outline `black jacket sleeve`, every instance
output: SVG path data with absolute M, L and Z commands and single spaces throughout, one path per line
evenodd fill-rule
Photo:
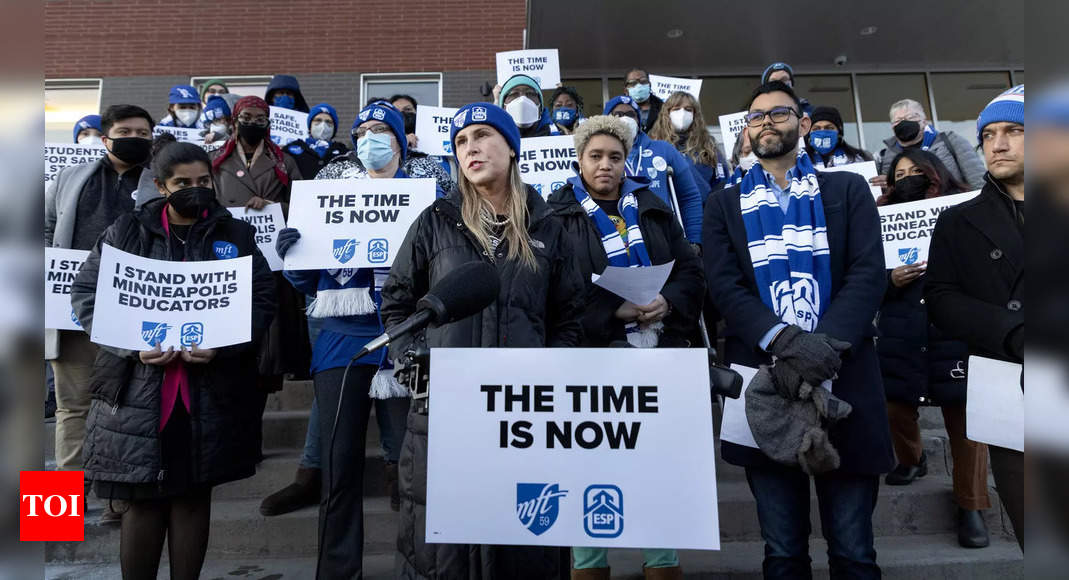
M 428 210 L 421 214 L 410 228 L 395 258 L 388 278 L 384 284 L 381 293 L 382 300 L 380 311 L 384 327 L 388 328 L 401 322 L 415 312 L 418 300 L 425 295 L 429 287 L 429 262 L 424 229 L 430 227 L 428 220 Z M 396 359 L 410 343 L 410 339 L 403 338 L 390 346 L 390 357 Z
M 700 259 L 684 235 L 683 229 L 673 217 L 667 220 L 667 237 L 671 244 L 673 257 L 675 261 L 672 271 L 661 292 L 671 308 L 671 312 L 665 321 L 666 331 L 678 332 L 684 334 L 688 333 L 701 313 L 701 309 L 706 286 Z
M 75 314 L 86 333 L 91 336 L 95 310 L 95 296 L 101 256 L 102 246 L 106 244 L 114 247 L 118 247 L 117 239 L 122 237 L 126 227 L 137 227 L 135 220 L 130 216 L 123 216 L 107 228 L 97 241 L 72 284 L 71 301 Z M 128 359 L 137 358 L 139 352 L 125 349 L 120 349 L 103 345 L 96 345 L 116 356 Z
M 583 343 L 583 328 L 581 321 L 584 304 L 584 290 L 585 286 L 571 239 L 562 225 L 558 230 L 558 255 L 553 257 L 548 290 L 546 320 L 546 347 L 577 347 Z M 557 216 L 548 218 L 561 221 Z
M 269 265 L 255 242 L 255 227 L 242 227 L 242 239 L 239 247 L 251 249 L 248 253 L 252 259 L 251 272 L 252 276 L 251 303 L 251 341 L 244 343 L 220 348 L 216 355 L 220 357 L 230 357 L 248 353 L 259 349 L 261 340 L 274 318 L 277 308 L 275 279 Z

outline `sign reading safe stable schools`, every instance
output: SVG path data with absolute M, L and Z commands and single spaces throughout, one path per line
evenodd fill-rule
M 294 182 L 290 202 L 288 226 L 299 231 L 302 237 L 286 254 L 284 262 L 286 270 L 380 267 L 389 267 L 409 228 L 422 211 L 434 201 L 436 188 L 434 179 L 344 179 L 340 180 L 306 180 Z
M 719 529 L 707 355 L 696 349 L 441 349 L 431 350 L 426 542 L 436 543 L 719 549 Z

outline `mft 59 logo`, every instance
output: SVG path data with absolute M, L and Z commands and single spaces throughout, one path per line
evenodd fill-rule
M 20 476 L 19 494 L 20 500 L 20 541 L 84 541 L 84 473 L 80 471 L 21 471 Z

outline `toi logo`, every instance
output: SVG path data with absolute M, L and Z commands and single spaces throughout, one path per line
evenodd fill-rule
M 84 473 L 80 471 L 21 471 L 20 476 L 19 492 L 20 502 L 20 541 L 82 541 L 84 537 L 84 515 L 83 511 L 84 491 Z
M 559 490 L 559 484 L 531 483 L 517 483 L 517 516 L 523 526 L 536 535 L 540 535 L 548 530 L 556 522 L 559 512 L 559 499 L 567 495 L 567 490 Z
M 616 538 L 622 534 L 624 522 L 622 491 L 616 485 L 595 485 L 588 486 L 584 492 L 584 529 L 589 536 L 597 538 Z

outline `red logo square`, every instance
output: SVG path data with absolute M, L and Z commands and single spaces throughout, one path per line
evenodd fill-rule
M 84 473 L 80 471 L 21 471 L 20 476 L 19 496 L 20 500 L 20 541 L 84 541 Z

